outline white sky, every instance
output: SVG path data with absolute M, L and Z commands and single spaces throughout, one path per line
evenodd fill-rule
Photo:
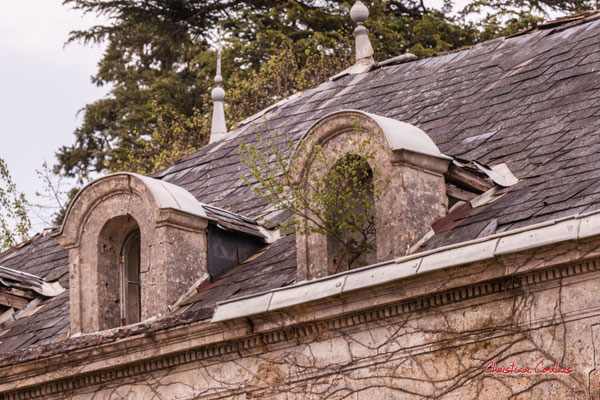
M 95 21 L 91 16 L 83 17 L 79 12 L 71 10 L 62 5 L 62 0 L 0 0 L 0 156 L 6 161 L 19 190 L 23 191 L 31 202 L 36 202 L 34 193 L 43 186 L 35 174 L 45 160 L 52 166 L 55 162 L 54 152 L 62 145 L 74 143 L 73 131 L 78 124 L 77 111 L 86 104 L 103 96 L 108 89 L 95 87 L 90 80 L 103 51 L 98 47 L 84 46 L 77 44 L 64 45 L 70 31 L 94 25 Z

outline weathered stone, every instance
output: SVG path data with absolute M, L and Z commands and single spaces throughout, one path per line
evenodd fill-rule
M 306 182 L 307 176 L 314 175 L 320 177 L 327 173 L 324 165 L 307 165 L 315 146 L 321 146 L 326 157 L 330 160 L 345 154 L 363 155 L 360 151 L 373 155 L 371 169 L 377 173 L 374 179 L 374 190 L 379 195 L 375 200 L 376 257 L 375 261 L 385 261 L 405 254 L 406 250 L 429 230 L 432 223 L 447 213 L 447 203 L 446 188 L 443 173 L 448 164 L 447 160 L 412 153 L 412 160 L 425 160 L 418 163 L 408 163 L 406 158 L 400 159 L 390 147 L 389 138 L 385 137 L 382 127 L 374 119 L 363 113 L 351 111 L 347 111 L 334 114 L 324 118 L 308 131 L 295 157 L 292 170 L 298 171 L 298 181 Z M 328 255 L 327 236 L 320 233 L 312 233 L 307 235 L 297 234 L 297 281 L 322 277 L 331 274 L 334 268 L 330 253 Z M 359 146 L 359 141 L 367 144 Z M 408 152 L 402 148 L 401 153 Z M 423 168 L 430 165 L 430 169 Z
M 92 332 L 121 325 L 119 302 L 119 259 L 124 239 L 132 230 L 139 229 L 141 238 L 140 267 L 141 295 L 141 320 L 168 312 L 168 306 L 172 304 L 198 279 L 207 273 L 206 256 L 207 248 L 206 237 L 207 219 L 170 208 L 161 208 L 156 198 L 157 194 L 142 180 L 131 174 L 116 174 L 99 180 L 84 189 L 75 200 L 65 220 L 62 231 L 57 240 L 69 251 L 70 283 L 71 333 Z

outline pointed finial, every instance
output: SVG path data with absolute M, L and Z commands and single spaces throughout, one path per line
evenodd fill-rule
M 359 0 L 357 0 L 349 12 L 352 19 L 357 25 L 353 33 L 356 43 L 356 64 L 370 65 L 374 64 L 373 53 L 373 49 L 368 35 L 369 31 L 364 25 L 364 23 L 367 19 L 369 15 L 369 9 Z
M 223 101 L 225 97 L 225 91 L 220 85 L 223 81 L 221 73 L 221 52 L 222 50 L 221 41 L 219 38 L 219 43 L 217 59 L 217 71 L 214 80 L 218 85 L 212 90 L 211 95 L 214 103 L 213 106 L 213 112 L 210 138 L 209 143 L 212 143 L 220 139 L 226 135 L 227 131 L 224 112 Z

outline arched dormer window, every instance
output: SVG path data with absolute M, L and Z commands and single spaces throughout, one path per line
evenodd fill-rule
M 164 314 L 195 284 L 210 279 L 215 281 L 273 239 L 271 234 L 261 226 L 242 216 L 201 203 L 190 193 L 182 187 L 152 178 L 130 173 L 117 173 L 102 177 L 88 184 L 77 194 L 68 210 L 60 230 L 54 237 L 69 252 L 69 298 L 71 334 L 93 332 L 134 323 Z
M 376 262 L 376 234 L 373 171 L 366 159 L 354 154 L 348 154 L 334 163 L 326 178 L 333 189 L 332 194 L 336 197 L 328 204 L 332 207 L 327 213 L 332 232 L 327 238 L 328 265 L 330 266 L 330 273 L 336 273 Z
M 446 214 L 448 204 L 444 176 L 451 158 L 442 154 L 426 133 L 414 126 L 392 119 L 356 110 L 341 110 L 323 117 L 308 130 L 301 140 L 292 158 L 290 170 L 294 171 L 295 183 L 308 193 L 314 188 L 310 183 L 313 177 L 321 177 L 329 172 L 320 160 L 342 160 L 346 157 L 361 157 L 367 160 L 374 173 L 369 179 L 365 179 L 361 185 L 372 185 L 373 190 L 374 226 L 375 245 L 372 252 L 363 253 L 364 260 L 341 260 L 340 268 L 333 267 L 339 249 L 330 237 L 317 231 L 296 235 L 297 247 L 297 281 L 322 277 L 356 265 L 385 261 L 405 254 L 408 247 L 429 231 L 432 223 Z M 311 225 L 311 215 L 307 209 L 304 223 Z M 343 230 L 339 234 L 346 235 L 352 234 Z M 352 213 L 359 213 L 365 210 L 355 209 Z M 322 156 L 315 157 L 316 152 L 321 152 Z
M 97 331 L 137 322 L 168 312 L 168 308 L 196 282 L 209 276 L 207 264 L 207 240 L 208 218 L 201 204 L 189 192 L 178 186 L 147 177 L 128 173 L 119 173 L 102 177 L 84 187 L 75 198 L 67 213 L 60 231 L 56 237 L 60 244 L 69 251 L 70 276 L 70 320 L 72 333 Z

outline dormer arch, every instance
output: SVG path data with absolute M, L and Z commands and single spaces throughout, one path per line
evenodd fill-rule
M 447 170 L 451 158 L 441 153 L 429 136 L 419 128 L 403 122 L 357 110 L 341 110 L 325 116 L 315 123 L 302 137 L 291 160 L 290 169 L 294 173 L 295 181 L 307 191 L 312 190 L 308 182 L 310 177 L 322 177 L 328 173 L 327 168 L 343 157 L 350 155 L 367 159 L 375 174 L 372 184 L 377 195 L 374 199 L 375 244 L 374 255 L 365 257 L 366 264 L 388 260 L 405 254 L 406 249 L 428 231 L 432 223 L 446 214 L 448 203 L 443 175 Z M 297 280 L 314 279 L 342 271 L 333 264 L 331 238 L 321 233 L 297 234 Z M 323 154 L 327 162 L 320 162 L 315 155 L 317 151 Z
M 169 183 L 131 173 L 117 173 L 100 178 L 85 186 L 73 200 L 56 238 L 69 252 L 70 284 L 71 332 L 92 332 L 146 319 L 168 311 L 168 306 L 173 303 L 190 287 L 202 277 L 208 277 L 206 232 L 209 220 L 201 204 L 185 189 Z M 140 305 L 136 304 L 135 287 L 136 280 L 140 288 L 139 299 Z M 132 307 L 139 307 L 139 316 L 135 316 Z M 132 296 L 129 301 L 123 296 Z M 140 275 L 135 276 L 136 267 Z

